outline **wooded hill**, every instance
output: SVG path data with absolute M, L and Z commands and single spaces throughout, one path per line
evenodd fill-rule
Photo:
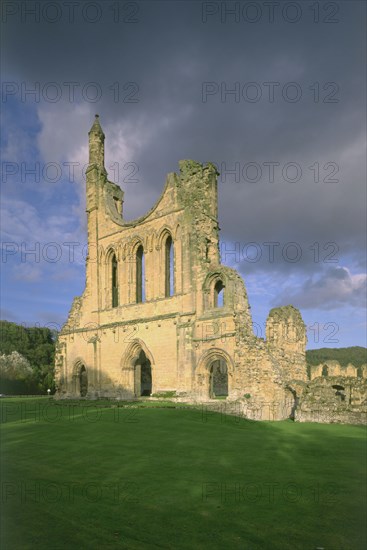
M 323 348 L 306 351 L 306 360 L 309 365 L 318 365 L 328 360 L 337 360 L 341 366 L 346 366 L 350 363 L 357 367 L 367 363 L 367 348 L 356 346 L 351 347 L 341 348 Z

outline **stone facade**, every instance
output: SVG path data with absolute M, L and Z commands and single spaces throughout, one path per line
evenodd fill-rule
M 83 295 L 74 299 L 67 321 L 59 335 L 56 358 L 56 374 L 59 397 L 74 397 L 130 399 L 169 392 L 179 398 L 207 402 L 218 397 L 271 411 L 262 415 L 263 419 L 283 419 L 293 414 L 298 395 L 307 380 L 305 353 L 306 328 L 299 311 L 291 306 L 272 309 L 267 320 L 266 340 L 254 336 L 250 308 L 244 282 L 236 271 L 220 264 L 217 201 L 217 172 L 213 164 L 202 165 L 189 159 L 179 162 L 180 172 L 169 174 L 161 197 L 146 215 L 132 221 L 125 221 L 123 215 L 124 194 L 120 187 L 109 181 L 104 164 L 104 135 L 97 117 L 89 133 L 89 164 L 86 174 L 88 233 L 88 255 L 86 263 L 86 285 Z

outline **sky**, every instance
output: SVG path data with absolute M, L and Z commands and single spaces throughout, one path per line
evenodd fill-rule
M 147 212 L 162 193 L 167 173 L 177 172 L 179 159 L 216 163 L 219 172 L 218 187 L 221 262 L 237 269 L 245 280 L 257 336 L 263 337 L 267 314 L 272 307 L 291 304 L 299 308 L 308 330 L 308 349 L 366 345 L 366 3 L 361 1 L 233 2 L 169 1 L 29 2 L 4 2 L 2 6 L 1 113 L 1 223 L 2 235 L 1 318 L 30 326 L 46 326 L 59 329 L 66 320 L 73 297 L 82 294 L 85 281 L 86 228 L 84 171 L 88 158 L 88 133 L 97 112 L 106 137 L 106 168 L 110 178 L 125 191 L 124 218 L 130 220 Z

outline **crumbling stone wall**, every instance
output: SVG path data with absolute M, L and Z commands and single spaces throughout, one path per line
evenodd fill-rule
M 311 380 L 312 380 L 321 376 L 328 377 L 342 376 L 343 377 L 367 378 L 367 365 L 365 364 L 359 367 L 355 367 L 354 365 L 350 363 L 346 366 L 342 366 L 337 360 L 328 360 L 318 365 L 310 365 L 310 376 Z
M 266 324 L 266 339 L 269 352 L 281 366 L 285 379 L 289 381 L 294 379 L 299 380 L 307 380 L 306 359 L 305 351 L 307 338 L 306 333 L 306 327 L 299 311 L 291 305 L 275 308 L 273 308 L 269 313 Z
M 348 423 L 355 424 L 365 424 L 367 419 L 367 379 L 338 376 L 333 376 L 328 378 L 322 377 L 318 377 L 307 383 L 302 395 L 296 411 L 295 420 L 302 422 Z
M 161 197 L 145 215 L 132 221 L 124 220 L 124 192 L 109 179 L 104 164 L 104 134 L 97 117 L 89 133 L 89 164 L 86 174 L 88 237 L 88 256 L 86 262 L 86 285 L 82 296 L 75 298 L 68 319 L 59 336 L 55 363 L 59 397 L 78 397 L 85 391 L 87 398 L 105 397 L 128 399 L 139 397 L 142 391 L 150 393 L 173 392 L 178 398 L 205 401 L 213 399 L 213 373 L 218 362 L 224 366 L 220 386 L 228 389 L 227 403 L 239 402 L 245 410 L 254 411 L 262 419 L 280 419 L 292 416 L 306 377 L 305 347 L 306 343 L 305 326 L 298 310 L 290 306 L 275 308 L 269 314 L 266 331 L 266 341 L 254 336 L 249 301 L 243 280 L 236 271 L 220 264 L 217 195 L 217 170 L 211 162 L 204 165 L 191 160 L 179 161 L 179 173 L 169 174 Z M 173 293 L 167 291 L 167 245 L 170 241 L 173 247 Z M 137 293 L 137 286 L 144 283 L 145 295 Z M 223 303 L 219 303 L 219 293 L 223 296 Z M 144 367 L 149 364 L 149 373 Z

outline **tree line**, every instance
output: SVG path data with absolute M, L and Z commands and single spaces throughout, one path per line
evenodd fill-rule
M 6 321 L 0 321 L 0 394 L 45 394 L 49 388 L 53 394 L 55 390 L 54 369 L 55 346 L 57 337 L 57 331 L 46 327 L 29 327 Z
M 312 350 L 306 350 L 306 360 L 308 365 L 318 365 L 328 360 L 337 360 L 341 366 L 346 367 L 350 363 L 357 367 L 367 363 L 367 348 L 357 346 L 342 348 L 323 348 Z

